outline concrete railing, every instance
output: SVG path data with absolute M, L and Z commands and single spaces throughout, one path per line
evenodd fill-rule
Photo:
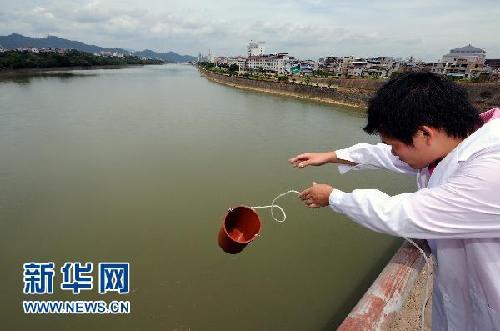
M 388 330 L 400 312 L 402 308 L 413 289 L 420 273 L 425 264 L 425 260 L 421 253 L 410 243 L 405 241 L 383 270 L 378 277 L 339 327 L 338 330 Z M 418 243 L 422 247 L 426 247 L 425 251 L 428 253 L 428 248 L 426 244 Z M 421 309 L 420 303 L 416 309 Z

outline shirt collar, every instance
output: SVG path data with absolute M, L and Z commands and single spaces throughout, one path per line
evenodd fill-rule
M 482 150 L 496 145 L 500 145 L 500 119 L 494 119 L 486 123 L 480 128 L 473 133 L 465 139 L 458 145 L 456 150 L 457 154 L 457 158 L 458 162 L 465 161 L 470 158 L 470 156 Z

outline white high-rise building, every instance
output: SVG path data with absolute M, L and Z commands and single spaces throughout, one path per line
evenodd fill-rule
M 249 57 L 254 56 L 260 56 L 264 55 L 265 51 L 265 49 L 264 42 L 256 42 L 250 41 L 247 47 L 248 51 L 248 55 Z

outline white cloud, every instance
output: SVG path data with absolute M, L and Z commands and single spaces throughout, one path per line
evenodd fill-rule
M 55 18 L 54 14 L 53 14 L 49 11 L 46 9 L 42 7 L 36 7 L 32 10 L 33 16 L 37 16 L 42 19 L 49 20 L 54 20 Z
M 103 46 L 143 49 L 147 48 L 163 51 L 173 50 L 182 53 L 195 54 L 199 51 L 207 52 L 210 47 L 214 53 L 231 55 L 244 54 L 246 44 L 250 39 L 266 41 L 268 51 L 287 51 L 295 56 L 314 58 L 326 55 L 352 55 L 367 56 L 372 55 L 415 56 L 430 60 L 438 58 L 450 48 L 470 43 L 486 49 L 489 57 L 500 57 L 500 46 L 498 40 L 500 5 L 497 0 L 478 0 L 473 3 L 463 0 L 421 0 L 417 1 L 369 0 L 350 1 L 346 0 L 277 0 L 272 2 L 261 0 L 248 1 L 220 0 L 216 3 L 198 0 L 168 1 L 160 0 L 124 1 L 101 0 L 91 1 L 47 0 L 38 6 L 39 1 L 19 0 L 3 4 L 0 10 L 0 35 L 15 32 L 38 36 L 50 34 Z

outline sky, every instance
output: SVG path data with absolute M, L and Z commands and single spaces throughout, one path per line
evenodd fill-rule
M 427 61 L 436 61 L 451 49 L 469 44 L 486 50 L 488 58 L 500 58 L 500 0 L 401 0 L 397 1 L 389 0 L 289 0 L 219 0 L 215 1 L 193 0 L 172 1 L 168 0 L 125 0 L 121 1 L 101 0 L 82 1 L 53 0 L 41 1 L 19 0 L 14 1 L 0 0 L 0 35 L 7 35 L 14 32 L 33 37 L 44 37 L 51 35 L 105 47 L 118 47 L 137 50 L 148 49 L 161 52 L 172 51 L 182 54 L 197 55 L 199 51 L 205 54 L 210 50 L 216 56 L 246 55 L 246 46 L 250 40 L 266 42 L 266 53 L 287 52 L 291 55 L 303 59 L 317 59 L 324 56 L 389 56 L 405 58 L 411 56 Z

